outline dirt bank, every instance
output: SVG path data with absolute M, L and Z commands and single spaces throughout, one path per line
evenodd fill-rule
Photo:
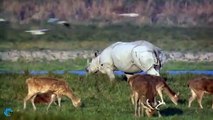
M 64 61 L 66 60 L 80 58 L 84 58 L 84 59 L 93 57 L 93 55 L 94 51 L 88 51 L 84 50 L 80 51 L 59 51 L 49 50 L 31 51 L 24 51 L 10 50 L 12 51 L 8 51 L 0 52 L 0 60 L 3 61 L 15 61 L 13 62 L 20 60 L 32 61 L 36 60 L 40 61 L 45 60 L 49 61 L 54 60 Z M 191 53 L 173 52 L 165 52 L 166 56 L 166 59 L 170 61 L 170 60 L 175 61 L 189 61 L 194 62 L 199 61 L 197 62 L 203 61 L 212 62 L 213 60 L 213 54 L 212 52 L 204 53 Z

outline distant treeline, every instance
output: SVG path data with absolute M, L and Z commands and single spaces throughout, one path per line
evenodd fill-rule
M 160 25 L 183 26 L 209 26 L 213 25 L 213 0 L 1 0 L 0 7 L 0 17 L 4 17 L 14 23 L 20 23 L 25 24 L 34 21 L 42 21 L 54 17 L 71 22 L 76 23 L 104 23 L 109 24 L 127 22 L 131 22 L 140 25 L 148 24 L 151 25 Z M 139 17 L 131 18 L 123 17 L 117 15 L 123 13 L 128 13 L 130 12 L 139 13 Z

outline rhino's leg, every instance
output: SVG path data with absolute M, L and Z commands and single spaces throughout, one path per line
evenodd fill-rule
M 159 76 L 159 72 L 154 68 L 154 64 L 156 64 L 155 57 L 152 52 L 149 51 L 145 52 L 139 52 L 135 51 L 133 55 L 134 63 L 142 70 L 148 74 Z
M 147 74 L 156 75 L 156 76 L 160 76 L 159 72 L 154 69 L 154 67 L 150 68 L 147 72 Z
M 109 77 L 110 79 L 110 81 L 114 81 L 115 77 L 115 76 L 112 70 L 108 69 L 107 68 L 106 73 Z
M 114 73 L 113 72 L 113 67 L 112 69 L 111 65 L 107 64 L 102 64 L 100 68 L 99 69 L 100 72 L 104 74 L 107 74 L 110 79 L 110 81 L 114 81 L 115 77 Z

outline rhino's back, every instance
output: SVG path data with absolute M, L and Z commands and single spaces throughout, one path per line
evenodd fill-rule
M 132 51 L 136 45 L 132 43 L 135 43 L 133 42 L 124 42 L 120 43 L 113 47 L 111 51 L 111 57 L 115 67 L 120 70 L 127 72 L 136 72 L 140 69 L 137 66 L 133 65 L 132 52 Z
M 132 42 L 117 42 L 109 46 L 103 50 L 100 56 L 100 58 L 103 64 L 104 63 L 112 63 L 114 61 L 118 61 L 122 60 L 122 61 L 129 57 L 131 56 L 129 56 L 132 49 L 132 48 L 136 45 L 132 44 Z

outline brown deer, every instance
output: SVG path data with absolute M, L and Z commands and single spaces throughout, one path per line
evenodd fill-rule
M 28 87 L 28 93 L 26 97 L 24 99 L 24 109 L 26 109 L 26 102 L 30 99 L 33 106 L 34 110 L 36 110 L 36 107 L 34 103 L 34 100 L 37 95 L 40 95 L 44 93 L 48 93 L 51 99 L 47 108 L 47 111 L 54 100 L 55 101 L 57 97 L 59 108 L 61 105 L 61 97 L 63 96 L 67 96 L 72 102 L 75 107 L 77 107 L 81 105 L 81 101 L 80 98 L 76 97 L 73 92 L 72 89 L 69 88 L 68 83 L 67 83 L 63 80 L 55 79 L 57 78 L 41 77 L 35 77 L 31 78 L 28 78 L 26 81 L 26 83 Z
M 160 116 L 159 110 L 158 107 L 163 104 L 165 104 L 164 100 L 163 102 L 162 90 L 164 90 L 170 98 L 172 102 L 176 105 L 179 98 L 178 99 L 178 94 L 177 94 L 171 90 L 169 86 L 168 86 L 163 78 L 159 76 L 147 75 L 143 75 L 138 74 L 131 76 L 127 76 L 128 80 L 128 82 L 132 90 L 132 93 L 131 98 L 132 102 L 135 106 L 135 114 L 136 116 L 140 116 L 140 107 L 142 104 L 142 116 L 144 111 L 143 108 L 147 109 L 146 110 L 145 113 L 146 111 L 147 116 L 151 117 L 155 112 L 156 111 L 158 111 L 158 115 Z M 156 101 L 156 97 L 158 93 L 161 98 L 161 103 L 160 101 L 157 105 Z
M 189 80 L 188 82 L 188 86 L 191 91 L 191 97 L 189 99 L 188 107 L 191 107 L 192 100 L 193 102 L 197 96 L 197 100 L 199 105 L 201 109 L 203 109 L 202 102 L 202 100 L 204 93 L 213 94 L 213 78 L 203 77 L 199 77 L 192 80 Z M 213 108 L 213 102 L 212 104 L 212 110 Z
M 44 104 L 49 104 L 51 100 L 51 97 L 53 94 L 51 92 L 48 92 L 48 93 L 42 93 L 42 94 L 39 94 L 35 97 L 35 99 L 34 99 L 34 103 L 38 104 L 37 103 L 44 103 Z M 55 97 L 57 96 L 55 95 Z M 54 96 L 53 96 L 54 97 Z

